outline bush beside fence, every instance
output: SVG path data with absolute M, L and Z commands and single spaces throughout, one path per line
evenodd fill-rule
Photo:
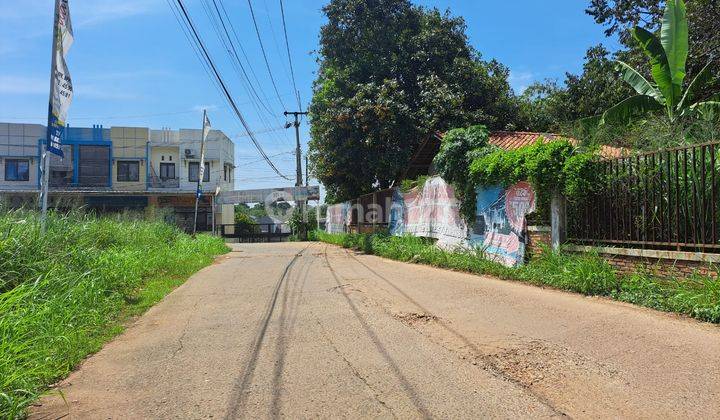
M 191 274 L 211 262 L 214 256 L 228 251 L 221 239 L 201 234 L 195 239 L 162 222 L 146 221 L 125 217 L 101 218 L 80 214 L 65 216 L 50 214 L 47 234 L 41 235 L 37 215 L 29 212 L 11 212 L 0 215 L 0 418 L 21 417 L 26 407 L 52 383 L 66 375 L 89 354 L 99 350 L 104 343 L 122 330 L 122 322 L 129 316 L 143 312 L 180 284 Z
M 329 234 L 318 230 L 314 236 L 320 241 L 399 261 L 424 264 L 481 275 L 491 275 L 502 279 L 519 281 L 541 286 L 546 286 L 591 296 L 602 296 L 663 311 L 677 313 L 714 323 L 720 323 L 720 280 L 695 274 L 683 279 L 658 277 L 641 270 L 629 275 L 621 275 L 608 263 L 596 254 L 577 254 L 555 253 L 545 250 L 528 264 L 515 268 L 509 268 L 483 258 L 482 252 L 476 251 L 452 252 L 440 249 L 427 239 L 410 236 L 390 236 L 383 234 Z

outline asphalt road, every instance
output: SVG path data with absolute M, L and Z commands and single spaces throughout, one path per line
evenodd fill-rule
M 720 412 L 720 327 L 607 300 L 365 256 L 320 243 L 234 244 L 234 251 L 204 269 L 154 307 L 58 386 L 64 396 L 48 395 L 31 411 L 32 418 L 358 418 L 615 417 L 668 418 L 716 418 Z

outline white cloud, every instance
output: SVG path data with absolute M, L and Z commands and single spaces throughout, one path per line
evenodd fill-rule
M 108 89 L 108 87 L 91 84 L 74 85 L 74 96 L 77 98 L 83 98 L 118 101 L 129 101 L 142 99 L 142 95 L 141 95 L 123 90 Z
M 511 86 L 517 94 L 522 94 L 535 79 L 535 75 L 531 72 L 517 72 L 511 70 L 508 80 Z
M 74 24 L 78 26 L 85 26 L 92 25 L 119 19 L 148 14 L 158 10 L 158 6 L 164 4 L 159 0 L 127 0 L 123 1 L 111 0 L 86 0 L 74 4 L 75 9 L 70 11 L 73 15 Z
M 213 105 L 194 105 L 192 109 L 197 112 L 202 112 L 205 110 L 209 111 L 213 111 L 218 109 L 217 105 L 211 104 Z
M 138 70 L 118 71 L 96 71 L 90 74 L 84 74 L 82 77 L 89 80 L 100 81 L 111 81 L 116 82 L 122 80 L 146 79 L 160 77 L 166 77 L 173 74 L 169 70 L 157 69 L 136 69 Z
M 40 37 L 50 37 L 52 32 L 53 5 L 51 0 L 21 0 L 22 6 L 18 6 L 19 1 L 0 1 L 0 56 L 20 52 L 27 43 Z M 75 0 L 70 3 L 71 20 L 75 28 L 89 27 L 162 11 L 167 6 L 163 0 Z
M 0 93 L 9 94 L 24 95 L 49 94 L 49 78 L 31 77 L 22 76 L 0 75 Z
M 34 77 L 7 75 L 0 75 L 0 93 L 11 95 L 49 95 L 49 78 L 43 77 Z M 142 99 L 142 95 L 124 90 L 118 87 L 108 86 L 104 84 L 88 83 L 76 83 L 74 87 L 74 96 L 77 98 L 84 98 L 121 101 Z
M 74 26 L 81 26 L 97 24 L 112 20 L 120 19 L 152 13 L 161 9 L 165 3 L 161 0 L 76 0 L 71 2 L 70 7 L 71 18 Z M 10 1 L 0 4 L 0 21 L 21 24 L 31 19 L 43 19 L 48 21 L 52 20 L 53 6 L 51 0 L 22 0 L 22 7 Z

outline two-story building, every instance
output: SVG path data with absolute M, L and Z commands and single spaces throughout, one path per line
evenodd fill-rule
M 152 207 L 169 209 L 178 224 L 187 229 L 191 228 L 199 169 L 202 129 L 154 130 L 144 127 L 110 127 L 94 126 L 88 128 L 68 127 L 63 138 L 63 158 L 52 155 L 49 164 L 50 193 L 49 206 L 57 208 L 83 207 L 99 211 L 140 210 Z M 43 125 L 0 123 L 0 198 L 11 207 L 36 207 L 40 186 L 40 165 L 46 129 Z M 234 189 L 234 144 L 221 130 L 210 130 L 205 147 L 205 170 L 202 195 L 198 215 L 199 230 L 210 230 L 214 216 L 217 224 L 233 222 L 233 206 L 216 206 L 213 214 L 213 197 L 217 191 Z

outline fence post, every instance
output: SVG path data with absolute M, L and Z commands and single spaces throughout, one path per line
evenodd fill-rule
M 567 226 L 566 211 L 566 202 L 565 198 L 558 189 L 554 189 L 551 198 L 551 243 L 553 251 L 557 251 L 560 249 L 560 245 L 566 241 Z

